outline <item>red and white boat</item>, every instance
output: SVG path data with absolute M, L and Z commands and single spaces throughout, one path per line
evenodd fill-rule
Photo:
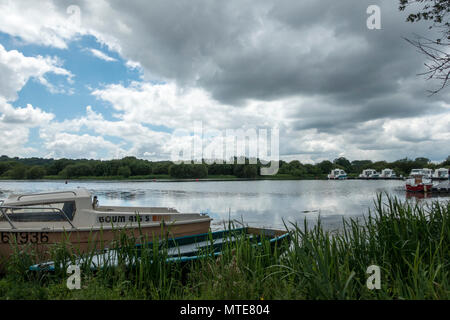
M 431 179 L 429 179 L 423 178 L 423 175 L 419 174 L 412 176 L 410 179 L 406 180 L 406 191 L 411 192 L 431 192 L 432 190 L 433 184 Z

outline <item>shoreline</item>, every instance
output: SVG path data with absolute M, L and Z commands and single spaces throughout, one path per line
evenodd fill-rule
M 89 177 L 81 177 L 70 179 L 55 178 L 33 179 L 0 179 L 0 181 L 43 182 L 63 182 L 67 181 L 69 183 L 74 181 L 109 182 L 210 182 L 233 181 L 268 181 L 272 180 L 277 181 L 328 181 L 329 179 L 321 177 L 269 177 L 247 178 L 201 178 L 191 178 L 187 179 L 171 178 L 125 178 L 113 177 L 109 178 Z M 347 180 L 369 180 L 373 181 L 380 180 L 404 180 L 404 178 L 381 178 L 373 179 L 351 178 L 346 179 Z M 339 181 L 337 180 L 329 180 L 332 181 Z

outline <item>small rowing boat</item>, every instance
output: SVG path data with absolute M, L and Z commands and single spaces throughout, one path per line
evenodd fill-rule
M 169 239 L 166 242 L 160 241 L 156 244 L 167 263 L 185 263 L 191 261 L 195 261 L 210 256 L 216 257 L 222 254 L 226 246 L 238 241 L 247 240 L 254 246 L 262 246 L 265 239 L 273 249 L 276 245 L 280 250 L 288 248 L 290 237 L 290 233 L 286 231 L 245 227 L 242 228 L 218 231 L 195 235 Z M 150 249 L 153 258 L 153 241 L 144 245 L 140 244 L 135 246 L 135 250 L 111 249 L 98 254 L 84 256 L 77 259 L 71 264 L 81 266 L 88 264 L 91 270 L 98 270 L 107 267 L 115 267 L 119 265 L 119 260 L 124 261 L 123 252 L 127 254 L 131 253 L 134 257 L 125 257 L 126 265 L 136 264 L 137 260 L 142 258 L 142 250 L 144 247 Z M 29 269 L 32 271 L 55 271 L 55 264 L 52 260 L 44 263 L 32 265 Z

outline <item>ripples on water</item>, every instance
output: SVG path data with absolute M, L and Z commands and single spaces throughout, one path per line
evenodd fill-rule
M 174 207 L 181 212 L 197 212 L 208 213 L 213 219 L 212 229 L 219 229 L 223 227 L 223 223 L 229 219 L 241 221 L 251 226 L 275 228 L 284 228 L 283 220 L 287 223 L 298 223 L 300 227 L 306 219 L 310 225 L 315 224 L 319 215 L 324 226 L 328 229 L 340 228 L 342 217 L 360 217 L 373 207 L 373 201 L 378 193 L 386 193 L 397 197 L 402 200 L 428 202 L 434 199 L 449 200 L 449 196 L 437 197 L 424 197 L 420 195 L 411 196 L 406 194 L 403 181 L 395 180 L 391 181 L 385 180 L 374 181 L 360 180 L 331 181 L 315 180 L 276 181 L 267 180 L 263 181 L 219 181 L 169 182 L 71 181 L 67 184 L 63 181 L 0 181 L 0 198 L 5 198 L 13 193 L 40 192 L 69 189 L 80 187 L 86 188 L 98 196 L 100 204 L 111 205 Z

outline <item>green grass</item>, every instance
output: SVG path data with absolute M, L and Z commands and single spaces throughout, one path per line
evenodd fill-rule
M 435 202 L 427 206 L 412 205 L 393 198 L 379 196 L 375 201 L 374 209 L 367 218 L 345 220 L 343 229 L 336 231 L 326 231 L 320 223 L 311 227 L 292 224 L 287 226 L 292 233 L 292 242 L 290 248 L 282 253 L 280 248 L 272 248 L 266 239 L 261 247 L 254 247 L 247 237 L 238 237 L 236 241 L 228 243 L 220 258 L 207 257 L 198 261 L 184 265 L 164 263 L 167 256 L 163 243 L 156 241 L 138 251 L 132 245 L 138 240 L 119 233 L 116 245 L 122 259 L 117 267 L 108 267 L 95 273 L 87 268 L 82 266 L 82 290 L 70 290 L 66 288 L 66 274 L 64 268 L 57 269 L 54 273 L 38 273 L 27 271 L 27 266 L 33 262 L 33 255 L 17 251 L 10 259 L 7 273 L 0 278 L 0 299 L 7 299 L 325 299 L 450 299 L 449 277 L 450 233 L 449 223 L 450 202 L 442 203 Z M 381 290 L 369 290 L 366 285 L 367 277 L 366 270 L 369 265 L 378 265 L 381 269 Z M 62 244 L 51 252 L 57 265 L 71 255 Z M 131 267 L 122 261 L 127 258 L 136 262 Z

